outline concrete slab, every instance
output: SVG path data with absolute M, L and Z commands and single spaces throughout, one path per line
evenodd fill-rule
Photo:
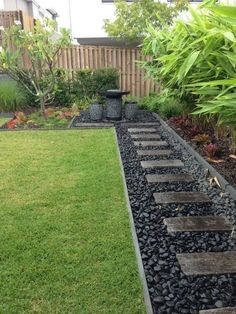
M 187 275 L 212 275 L 221 274 L 236 273 L 236 251 L 227 251 L 225 252 L 218 252 L 196 253 L 189 253 L 177 254 L 177 258 L 180 264 L 181 270 Z
M 168 143 L 165 141 L 135 141 L 134 144 L 136 146 L 141 146 L 145 147 L 149 146 L 152 147 L 150 146 L 157 147 L 164 146 L 168 146 Z
M 195 181 L 194 180 L 194 178 L 189 174 L 161 174 L 163 175 L 155 174 L 148 174 L 150 175 L 146 175 L 146 180 L 147 178 L 148 183 L 165 183 L 182 182 L 186 183 Z
M 137 150 L 138 157 L 139 156 L 160 156 L 164 155 L 168 156 L 174 152 L 171 150 Z
M 184 165 L 182 161 L 180 160 L 171 160 L 165 159 L 167 160 L 155 160 L 141 161 L 141 164 L 142 168 L 146 169 L 149 168 L 169 168 L 184 167 Z
M 211 201 L 207 195 L 203 193 L 199 192 L 164 192 L 162 193 L 153 193 L 154 197 L 157 204 L 170 204 L 199 203 L 211 203 Z
M 187 217 L 180 217 L 168 218 L 164 219 L 164 223 L 167 227 L 168 232 L 198 232 L 207 231 L 205 232 L 214 231 L 227 231 L 231 232 L 233 228 L 233 226 L 226 217 L 220 216 L 189 216 Z

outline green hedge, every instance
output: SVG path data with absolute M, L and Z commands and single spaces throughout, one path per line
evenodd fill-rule
M 73 93 L 79 101 L 84 99 L 97 97 L 100 93 L 105 91 L 109 89 L 117 89 L 119 86 L 118 82 L 119 76 L 117 69 L 111 68 L 102 68 L 94 70 L 88 69 L 78 71 L 75 76 L 73 82 Z

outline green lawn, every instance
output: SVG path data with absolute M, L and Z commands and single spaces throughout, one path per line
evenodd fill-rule
M 0 117 L 0 127 L 4 124 L 12 118 Z
M 145 313 L 141 284 L 139 279 L 129 224 L 118 157 L 115 142 L 114 130 L 74 130 L 70 131 L 39 131 L 5 132 L 0 134 L 0 175 L 2 179 L 0 187 L 0 285 L 0 314 L 32 313 L 75 314 L 120 313 L 124 314 Z

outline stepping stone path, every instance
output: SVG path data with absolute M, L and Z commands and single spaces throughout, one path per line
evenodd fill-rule
M 184 165 L 181 160 L 151 160 L 149 161 L 141 161 L 141 165 L 143 169 L 152 168 L 169 168 L 184 167 Z
M 134 145 L 137 146 L 152 146 L 156 147 L 163 146 L 168 146 L 167 142 L 165 141 L 142 141 L 138 142 L 134 142 Z
M 189 182 L 193 182 L 194 180 L 194 178 L 189 174 L 165 174 L 161 175 L 155 174 L 148 174 L 150 175 L 146 175 L 146 180 L 147 178 L 148 183 L 159 183 L 184 182 L 188 183 Z
M 200 314 L 236 314 L 236 307 L 228 307 L 226 308 L 217 309 L 203 310 L 198 313 Z
M 130 128 L 127 130 L 131 133 L 154 133 L 158 131 L 154 128 Z
M 132 133 L 131 138 L 136 139 L 160 139 L 160 136 L 158 134 L 150 133 L 151 134 L 146 133 L 142 134 L 143 133 L 139 133 L 137 134 L 133 134 Z
M 181 270 L 187 275 L 214 275 L 219 274 L 236 273 L 236 251 L 229 251 L 225 252 L 219 252 L 189 253 L 177 254 L 177 258 L 180 264 Z
M 162 193 L 154 193 L 154 197 L 157 204 L 171 204 L 198 203 L 211 203 L 211 201 L 207 195 L 203 193 L 199 192 L 164 192 Z
M 180 217 L 168 218 L 164 219 L 164 223 L 167 227 L 167 231 L 170 232 L 192 232 L 213 231 L 232 231 L 233 227 L 233 226 L 227 219 L 227 218 L 220 216 L 191 216 L 187 217 Z
M 174 153 L 170 150 L 137 150 L 138 157 L 139 156 L 160 156 L 164 155 L 168 156 L 172 153 Z
M 181 269 L 185 275 L 190 276 L 197 275 L 211 275 L 236 273 L 236 251 L 227 251 L 225 252 L 213 252 L 191 253 L 184 253 L 178 254 L 176 251 L 176 256 L 180 265 Z M 164 219 L 164 223 L 167 227 L 168 233 L 179 232 L 231 232 L 234 228 L 232 224 L 228 221 L 226 217 L 218 216 L 189 216 L 187 217 L 173 217 Z M 172 192 L 154 193 L 153 195 L 157 204 L 188 204 L 211 203 L 210 198 L 205 194 L 201 192 L 192 192 L 186 191 L 176 192 Z M 165 173 L 167 174 L 146 174 L 147 183 L 164 183 L 168 184 L 188 182 L 193 182 L 194 180 L 190 173 L 183 174 L 181 172 L 177 174 Z M 168 146 L 168 143 L 164 141 L 153 141 L 134 141 L 134 146 L 150 146 L 149 150 L 137 150 L 138 156 L 168 156 L 174 151 L 170 150 L 154 150 L 158 146 Z M 153 169 L 176 167 L 182 168 L 184 165 L 181 160 L 157 160 L 141 161 L 141 165 L 143 169 L 155 168 Z M 127 130 L 131 133 L 146 133 L 144 134 L 131 135 L 131 139 L 160 139 L 155 128 L 138 128 L 138 124 L 136 128 L 131 128 Z M 236 314 L 236 308 L 227 308 L 204 310 L 200 311 L 199 314 Z

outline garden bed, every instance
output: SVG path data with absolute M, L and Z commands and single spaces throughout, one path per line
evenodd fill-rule
M 179 142 L 174 135 L 168 132 L 160 123 L 157 127 L 157 133 L 170 144 L 170 148 L 175 152 L 167 158 L 172 159 L 181 159 L 184 163 L 183 170 L 167 169 L 172 173 L 191 173 L 195 179 L 195 183 L 148 184 L 145 175 L 155 173 L 164 174 L 167 170 L 144 170 L 140 165 L 140 160 L 152 160 L 154 157 L 137 157 L 137 150 L 125 124 L 117 124 L 116 127 L 121 155 L 123 163 L 131 206 L 148 285 L 154 312 L 160 314 L 198 314 L 201 309 L 217 308 L 227 306 L 236 306 L 236 275 L 230 275 L 186 276 L 181 270 L 175 253 L 206 252 L 222 252 L 236 249 L 235 238 L 226 232 L 217 233 L 211 232 L 188 232 L 173 234 L 168 234 L 162 219 L 169 217 L 197 216 L 206 215 L 226 215 L 232 222 L 236 221 L 235 203 L 228 193 L 224 193 L 216 184 L 211 185 L 205 174 L 205 169 Z M 213 203 L 209 204 L 175 205 L 156 205 L 153 196 L 153 192 L 164 192 L 166 191 L 200 191 L 208 194 Z M 146 122 L 159 122 L 146 117 Z M 164 157 L 155 157 L 156 161 Z
M 202 143 L 197 143 L 194 139 L 193 134 L 188 130 L 196 128 L 196 126 L 190 124 L 188 128 L 179 126 L 178 123 L 176 125 L 174 118 L 167 121 L 170 127 L 171 127 L 184 139 L 217 170 L 230 184 L 236 188 L 236 155 L 231 152 L 230 147 L 230 141 L 225 138 L 221 138 L 217 139 L 214 135 L 214 130 L 209 127 L 205 131 L 197 130 L 198 134 L 195 136 L 205 136 L 209 138 L 206 142 Z M 205 148 L 207 146 L 207 142 L 211 142 L 215 146 L 215 150 L 213 156 L 206 156 L 207 152 Z
M 2 126 L 0 123 L 0 129 L 11 129 L 9 130 L 18 129 L 43 129 L 66 128 L 74 116 L 79 115 L 79 112 L 77 108 L 73 109 L 65 107 L 66 108 L 55 107 L 51 107 L 46 110 L 46 118 L 44 118 L 40 112 L 32 108 L 23 112 L 17 112 L 14 114 L 12 114 L 13 118 L 4 118 Z

